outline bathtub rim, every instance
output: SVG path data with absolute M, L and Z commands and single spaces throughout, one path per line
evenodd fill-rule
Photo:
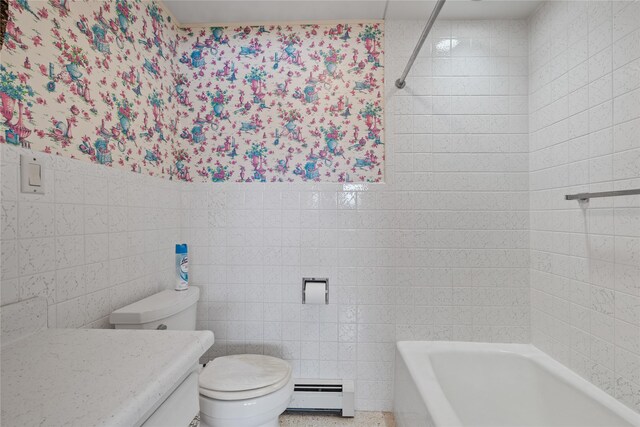
M 640 415 L 636 412 L 572 370 L 531 344 L 489 343 L 446 341 L 397 341 L 396 349 L 410 374 L 411 378 L 436 426 L 464 426 L 446 396 L 439 383 L 428 355 L 436 353 L 453 352 L 495 353 L 507 353 L 526 358 L 567 384 L 578 389 L 590 398 L 606 407 L 631 425 L 640 425 Z M 426 363 L 423 357 L 415 358 L 416 354 L 426 357 Z M 418 377 L 422 381 L 415 381 Z

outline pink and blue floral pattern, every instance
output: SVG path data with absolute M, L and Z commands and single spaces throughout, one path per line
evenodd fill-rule
M 121 0 L 94 2 L 62 0 L 39 1 L 11 0 L 0 69 L 0 142 L 174 179 L 221 182 L 292 181 L 382 181 L 384 155 L 382 113 L 382 28 L 380 23 L 360 24 L 220 27 L 180 30 L 160 5 L 153 1 Z
M 180 72 L 176 87 L 181 103 L 188 113 L 181 122 L 181 137 L 189 150 L 192 165 L 198 175 L 214 181 L 315 181 L 344 182 L 357 181 L 378 182 L 382 180 L 384 154 L 382 112 L 383 107 L 382 32 L 380 23 L 361 24 L 218 27 L 193 29 L 181 37 Z
M 101 164 L 112 165 L 157 176 L 185 178 L 176 167 L 181 152 L 177 121 L 179 104 L 172 81 L 177 68 L 176 55 L 178 29 L 171 21 L 171 17 L 153 2 L 128 0 L 90 2 L 62 0 L 37 1 L 27 0 L 10 0 L 9 16 L 0 68 L 0 94 L 1 100 L 0 141 L 69 157 L 80 158 Z

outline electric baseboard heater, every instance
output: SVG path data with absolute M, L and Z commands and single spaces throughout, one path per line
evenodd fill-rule
M 354 382 L 351 380 L 334 380 L 312 379 L 296 379 L 292 398 L 287 410 L 299 412 L 326 412 L 339 413 L 344 417 L 354 417 Z

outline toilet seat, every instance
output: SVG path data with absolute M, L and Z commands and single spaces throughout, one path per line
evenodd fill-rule
M 294 379 L 292 375 L 289 382 L 280 389 L 260 397 L 237 400 L 221 400 L 208 397 L 201 393 L 199 397 L 201 427 L 279 427 L 278 417 L 289 406 L 294 390 Z
M 199 375 L 199 386 L 200 394 L 213 399 L 229 401 L 256 398 L 272 393 L 287 385 L 291 378 L 291 368 L 288 363 L 275 357 L 251 354 L 244 354 L 220 357 L 208 363 Z

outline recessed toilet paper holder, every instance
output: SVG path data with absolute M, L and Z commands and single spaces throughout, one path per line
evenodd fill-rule
M 302 278 L 302 304 L 306 304 L 306 294 L 307 284 L 316 283 L 323 283 L 325 290 L 325 304 L 329 304 L 329 278 Z

